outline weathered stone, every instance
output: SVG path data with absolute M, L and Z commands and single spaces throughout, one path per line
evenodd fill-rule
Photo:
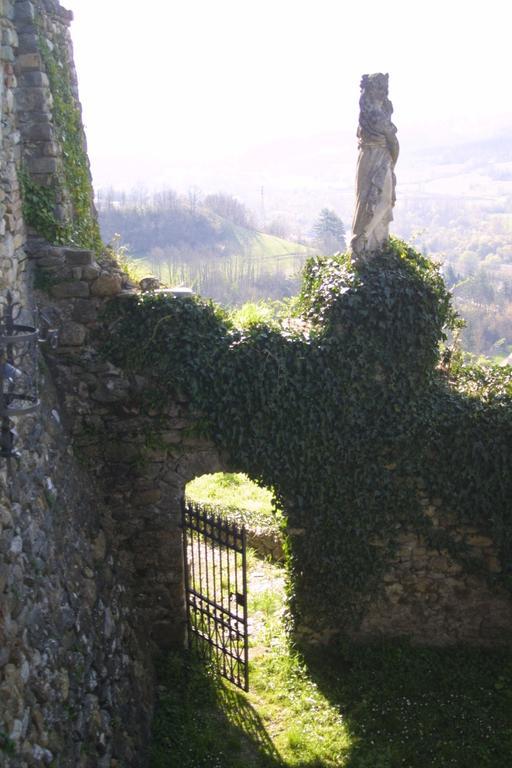
M 96 321 L 98 316 L 98 309 L 96 304 L 93 300 L 77 299 L 74 303 L 72 314 L 72 318 L 75 322 L 88 324 Z
M 80 346 L 84 344 L 87 336 L 87 329 L 82 325 L 78 323 L 70 321 L 67 321 L 62 327 L 59 332 L 59 344 L 62 346 Z
M 129 381 L 121 380 L 111 378 L 103 381 L 100 381 L 91 396 L 94 401 L 102 403 L 114 403 L 126 400 L 129 395 L 130 389 Z
M 58 299 L 81 298 L 88 297 L 90 292 L 88 283 L 80 281 L 76 281 L 72 282 L 66 282 L 60 283 L 51 287 L 51 293 L 54 298 Z
M 38 53 L 39 51 L 37 35 L 31 32 L 24 32 L 19 35 L 18 54 L 34 53 Z M 45 73 L 39 72 L 34 72 L 32 77 L 27 77 L 22 80 L 22 84 L 29 86 L 49 85 L 47 75 L 45 78 Z
M 57 173 L 59 165 L 57 159 L 52 157 L 32 157 L 27 160 L 27 165 L 30 172 L 34 174 L 51 175 Z
M 388 75 L 378 74 L 364 75 L 361 82 L 360 114 L 358 131 L 359 147 L 359 156 L 357 169 L 356 204 L 352 227 L 353 235 L 351 242 L 351 248 L 356 258 L 362 258 L 381 249 L 389 237 L 389 224 L 393 219 L 392 211 L 395 203 L 395 190 L 396 182 L 394 170 L 398 157 L 399 147 L 396 135 L 396 128 L 391 121 L 393 107 L 388 98 Z
M 100 266 L 92 265 L 83 267 L 82 271 L 83 279 L 91 282 L 95 280 L 100 276 L 101 272 Z
M 494 556 L 490 556 L 487 561 L 488 568 L 491 573 L 498 573 L 502 572 L 502 567 L 499 559 Z
M 27 87 L 21 90 L 18 96 L 18 108 L 27 112 L 43 111 L 49 107 L 52 103 L 50 92 L 47 88 L 38 86 L 36 87 Z M 34 161 L 38 158 L 32 158 Z
M 47 255 L 49 256 L 44 256 L 38 260 L 37 265 L 38 267 L 49 268 L 58 268 L 62 266 L 64 262 L 63 258 L 61 256 L 51 255 Z
M 137 506 L 143 506 L 153 504 L 157 504 L 161 501 L 162 495 L 161 491 L 157 488 L 153 488 L 137 494 L 132 499 L 133 503 Z
M 481 535 L 474 535 L 474 534 L 467 537 L 467 543 L 471 546 L 482 548 L 489 548 L 493 546 L 493 541 L 489 537 Z
M 141 291 L 146 292 L 158 290 L 161 286 L 160 281 L 155 276 L 149 275 L 151 276 L 146 276 L 142 278 L 139 282 L 139 287 Z
M 105 534 L 102 530 L 98 535 L 93 542 L 93 556 L 96 561 L 102 561 L 105 559 L 107 548 L 107 542 Z
M 15 58 L 14 57 L 14 53 L 12 48 L 9 44 L 9 46 L 0 46 L 0 60 L 4 62 L 14 62 Z
M 39 122 L 32 121 L 24 130 L 26 136 L 28 140 L 33 142 L 46 141 L 51 141 L 54 134 L 52 126 L 47 121 Z M 41 74 L 38 72 L 27 72 L 26 75 L 36 75 Z
M 120 293 L 122 289 L 122 279 L 116 275 L 104 274 L 99 276 L 91 286 L 91 292 L 93 296 L 102 297 L 109 297 L 114 296 Z
M 15 5 L 15 20 L 22 23 L 25 22 L 33 22 L 35 19 L 35 8 L 33 3 L 28 0 L 18 0 Z
M 92 264 L 94 256 L 93 252 L 85 249 L 71 248 L 66 248 L 64 252 L 66 263 L 71 266 L 88 266 Z

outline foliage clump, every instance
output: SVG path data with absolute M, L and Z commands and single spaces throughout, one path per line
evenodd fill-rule
M 57 221 L 55 214 L 56 200 L 56 191 L 54 186 L 46 187 L 39 184 L 32 179 L 26 170 L 20 170 L 19 175 L 22 196 L 23 216 L 26 223 L 33 228 L 50 243 L 57 245 L 64 244 L 68 241 L 68 232 L 66 226 Z
M 39 33 L 38 46 L 49 81 L 50 92 L 53 100 L 52 113 L 56 139 L 60 145 L 61 173 L 56 174 L 51 186 L 44 186 L 31 179 L 27 171 L 22 169 L 19 174 L 23 200 L 23 210 L 25 222 L 51 243 L 57 245 L 70 244 L 102 252 L 103 246 L 93 204 L 93 193 L 80 108 L 73 90 L 68 50 L 65 38 L 56 36 L 50 47 L 41 28 Z M 60 220 L 56 214 L 57 205 L 64 199 L 71 202 L 72 216 L 67 220 Z
M 279 327 L 262 322 L 235 329 L 219 309 L 198 299 L 179 300 L 155 295 L 123 303 L 109 350 L 120 364 L 153 375 L 153 402 L 164 403 L 175 396 L 176 389 L 186 392 L 204 416 L 203 429 L 231 458 L 234 467 L 275 491 L 276 502 L 285 512 L 290 530 L 289 561 L 294 592 L 291 603 L 296 617 L 314 618 L 315 626 L 339 625 L 361 608 L 361 593 L 372 593 L 396 548 L 399 532 L 409 527 L 423 533 L 433 546 L 448 548 L 452 555 L 475 567 L 462 543 L 436 530 L 419 501 L 419 491 L 442 500 L 443 509 L 493 536 L 501 547 L 504 580 L 511 562 L 512 434 L 512 386 L 509 371 L 469 372 L 447 368 L 439 347 L 456 318 L 437 266 L 403 243 L 393 240 L 369 263 L 355 266 L 347 255 L 311 260 L 306 267 L 298 321 Z

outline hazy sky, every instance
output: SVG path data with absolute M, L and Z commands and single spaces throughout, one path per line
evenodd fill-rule
M 414 148 L 447 132 L 450 137 L 487 135 L 505 124 L 511 125 L 511 74 L 510 11 L 505 0 L 430 0 L 420 3 L 415 0 L 216 0 L 147 0 L 143 3 L 120 0 L 62 0 L 75 14 L 72 31 L 90 153 L 96 186 L 129 186 L 143 180 L 149 188 L 166 182 L 173 187 L 173 169 L 222 164 L 223 159 L 275 140 L 335 131 L 342 142 L 353 136 L 356 128 L 360 77 L 365 72 L 390 72 L 390 92 L 402 146 Z

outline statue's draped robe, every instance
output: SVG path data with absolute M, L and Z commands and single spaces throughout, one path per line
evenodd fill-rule
M 395 189 L 394 160 L 390 144 L 397 144 L 395 136 L 396 129 L 389 119 L 388 110 L 373 109 L 361 117 L 358 131 L 359 145 L 359 153 L 356 182 L 356 206 L 352 228 L 353 233 L 352 250 L 357 254 L 366 251 L 370 252 L 380 249 L 389 236 L 389 224 L 393 219 L 392 209 L 395 203 Z

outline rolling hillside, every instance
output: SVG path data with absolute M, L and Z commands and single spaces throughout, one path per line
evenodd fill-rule
M 234 305 L 261 299 L 279 299 L 297 293 L 300 280 L 299 275 L 306 258 L 315 252 L 309 247 L 238 225 L 204 210 L 191 211 L 188 207 L 177 207 L 174 211 L 140 210 L 114 208 L 109 211 L 99 211 L 103 238 L 108 242 L 118 235 L 117 246 L 126 250 L 126 256 L 139 273 L 146 272 L 155 274 L 165 285 L 188 285 L 202 295 L 225 304 Z

